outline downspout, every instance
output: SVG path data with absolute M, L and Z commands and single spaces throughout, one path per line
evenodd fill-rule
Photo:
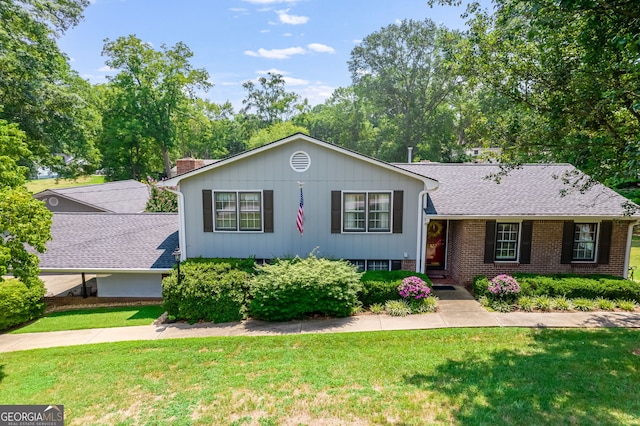
M 424 250 L 426 243 L 426 231 L 425 233 L 426 225 L 423 220 L 424 214 L 424 207 L 426 196 L 429 191 L 427 190 L 422 190 L 418 195 L 418 207 L 417 230 L 416 262 L 416 272 L 420 273 L 424 273 Z M 428 218 L 427 221 L 428 224 Z
M 630 262 L 631 244 L 632 246 L 633 230 L 634 226 L 640 223 L 640 221 L 636 221 L 634 222 L 630 222 L 628 229 L 626 249 L 625 256 L 625 260 L 623 273 L 623 277 L 628 280 Z
M 181 262 L 187 259 L 186 231 L 186 224 L 184 212 L 184 197 L 183 193 L 179 191 L 179 184 L 176 190 L 166 187 L 166 190 L 177 195 L 178 199 L 179 230 L 179 246 L 181 254 Z

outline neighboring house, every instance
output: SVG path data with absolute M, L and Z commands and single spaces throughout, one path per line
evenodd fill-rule
M 183 259 L 198 257 L 254 257 L 260 261 L 279 257 L 306 256 L 312 252 L 325 257 L 347 259 L 365 269 L 404 269 L 422 272 L 432 270 L 464 284 L 470 283 L 474 275 L 522 272 L 551 273 L 559 272 L 612 274 L 626 276 L 633 225 L 639 216 L 626 216 L 623 205 L 627 200 L 599 183 L 586 192 L 570 191 L 566 194 L 561 174 L 578 172 L 570 164 L 526 165 L 504 177 L 499 184 L 485 177 L 500 170 L 498 166 L 486 164 L 447 164 L 429 163 L 389 164 L 301 134 L 295 135 L 188 172 L 158 184 L 177 188 L 179 200 L 180 246 Z M 304 194 L 304 231 L 299 233 L 296 223 L 301 196 L 300 185 Z
M 149 185 L 133 180 L 125 180 L 100 184 L 57 189 L 50 189 L 34 194 L 34 198 L 45 202 L 47 208 L 53 212 L 100 212 L 123 213 L 136 213 L 143 212 L 149 198 Z
M 161 281 L 164 274 L 170 273 L 176 262 L 172 254 L 178 245 L 178 215 L 170 213 L 121 214 L 107 213 L 55 213 L 53 217 L 51 232 L 52 240 L 47 243 L 47 251 L 39 255 L 41 273 L 52 273 L 79 274 L 84 273 L 96 275 L 98 297 L 162 297 Z

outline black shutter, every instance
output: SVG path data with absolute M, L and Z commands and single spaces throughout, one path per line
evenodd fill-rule
M 597 260 L 598 264 L 609 264 L 610 251 L 612 235 L 612 231 L 613 221 L 604 221 L 600 223 L 599 237 L 598 240 L 598 258 Z
M 331 191 L 331 233 L 341 233 L 341 210 L 342 198 L 341 191 Z
M 273 190 L 263 190 L 263 195 L 264 233 L 274 233 L 274 209 L 273 194 Z
M 486 228 L 485 239 L 484 263 L 493 263 L 495 256 L 495 250 L 496 228 L 496 221 L 492 220 L 487 220 L 485 228 Z
M 212 190 L 202 190 L 202 200 L 203 220 L 203 224 L 204 232 L 213 232 L 213 223 L 212 200 Z
M 402 233 L 403 229 L 403 190 L 396 190 L 393 194 L 393 226 L 392 233 Z
M 531 264 L 532 234 L 532 229 L 533 221 L 522 221 L 521 236 L 519 263 L 524 264 Z
M 573 250 L 575 230 L 575 223 L 572 221 L 565 221 L 563 224 L 562 249 L 561 254 L 561 264 L 570 264 L 572 260 L 573 256 Z

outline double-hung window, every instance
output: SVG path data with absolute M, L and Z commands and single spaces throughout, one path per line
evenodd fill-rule
M 519 234 L 519 223 L 497 223 L 496 226 L 495 253 L 495 261 L 516 261 L 518 258 Z
M 391 192 L 345 192 L 343 195 L 343 230 L 346 232 L 391 232 Z
M 594 261 L 595 259 L 597 228 L 597 224 L 593 223 L 576 223 L 574 229 L 573 250 L 572 261 Z
M 214 192 L 215 228 L 218 231 L 262 231 L 262 196 L 261 192 L 245 192 L 235 191 L 231 192 L 227 191 Z

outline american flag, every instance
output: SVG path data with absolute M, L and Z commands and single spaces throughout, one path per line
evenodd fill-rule
M 301 236 L 302 234 L 303 236 L 304 224 L 304 204 L 303 191 L 301 186 L 300 189 L 300 198 L 296 221 L 296 226 Z

